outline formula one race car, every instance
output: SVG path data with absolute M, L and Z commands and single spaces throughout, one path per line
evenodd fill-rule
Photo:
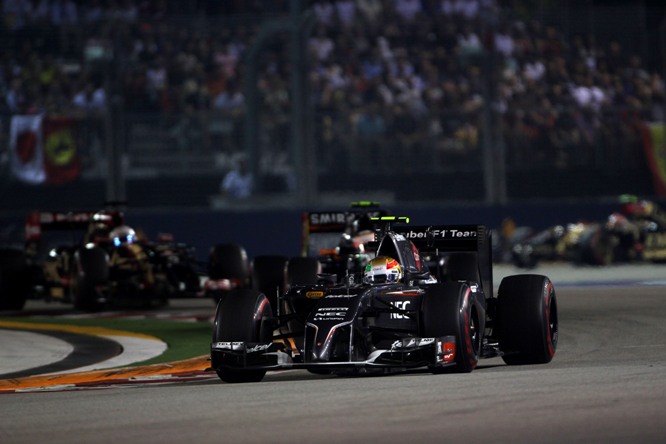
M 575 264 L 592 265 L 605 265 L 617 263 L 645 261 L 660 262 L 666 261 L 666 213 L 657 203 L 632 196 L 625 195 L 620 198 L 621 207 L 604 221 L 598 222 L 580 222 L 553 226 L 541 231 L 515 239 L 512 246 L 512 260 L 516 266 L 524 268 L 535 268 L 540 261 L 567 261 Z
M 622 206 L 620 212 L 614 213 L 610 216 L 607 225 L 618 240 L 616 244 L 622 248 L 624 256 L 634 257 L 653 262 L 666 262 L 666 211 L 658 203 L 629 195 L 621 196 Z
M 613 261 L 613 253 L 612 238 L 610 234 L 601 223 L 579 222 L 562 225 L 556 225 L 529 235 L 525 238 L 518 241 L 512 246 L 512 260 L 515 265 L 522 268 L 535 268 L 542 261 L 564 261 L 576 264 L 595 265 L 606 265 Z
M 245 249 L 240 245 L 233 243 L 217 244 L 210 249 L 207 273 L 208 278 L 203 285 L 204 294 L 217 302 L 228 292 L 242 287 L 261 291 L 266 295 L 274 307 L 277 303 L 277 295 L 294 285 L 315 284 L 317 280 L 317 274 L 326 274 L 332 281 L 338 281 L 344 274 L 361 272 L 374 254 L 368 246 L 368 242 L 374 241 L 374 223 L 370 218 L 387 215 L 387 211 L 379 209 L 379 204 L 375 202 L 363 201 L 352 203 L 349 210 L 307 212 L 302 215 L 302 234 L 301 257 L 291 257 L 276 255 L 261 255 L 249 260 Z
M 352 203 L 349 210 L 343 211 L 321 211 L 304 213 L 302 219 L 302 230 L 303 234 L 302 249 L 302 256 L 316 259 L 321 265 L 322 273 L 335 274 L 339 278 L 349 272 L 353 273 L 362 272 L 369 261 L 374 257 L 374 253 L 368 246 L 369 242 L 374 241 L 374 235 L 375 223 L 370 219 L 386 216 L 388 212 L 380 208 L 377 202 L 362 201 Z
M 558 314 L 554 286 L 545 275 L 511 275 L 502 280 L 497 297 L 493 296 L 490 232 L 483 226 L 411 226 L 389 222 L 376 233 L 376 257 L 369 262 L 362 274 L 350 274 L 339 284 L 323 274 L 317 284 L 292 287 L 273 304 L 259 290 L 239 289 L 226 294 L 219 302 L 215 317 L 211 350 L 211 366 L 224 382 L 260 382 L 267 370 L 305 369 L 318 374 L 349 374 L 402 371 L 411 368 L 426 367 L 434 373 L 447 371 L 472 372 L 479 359 L 501 356 L 507 364 L 534 364 L 550 362 L 556 350 L 558 337 Z M 421 259 L 425 253 L 447 255 L 446 277 L 436 279 Z
M 0 309 L 21 309 L 28 298 L 41 298 L 51 301 L 72 302 L 76 278 L 75 268 L 78 260 L 77 250 L 84 245 L 86 239 L 95 237 L 102 231 L 106 233 L 123 222 L 123 214 L 115 209 L 96 212 L 31 212 L 27 217 L 25 223 L 25 246 L 0 250 Z
M 75 308 L 86 310 L 97 310 L 116 305 L 147 306 L 157 301 L 161 306 L 169 297 L 193 295 L 200 290 L 199 278 L 201 274 L 191 248 L 174 242 L 170 236 L 164 234 L 153 244 L 125 225 L 123 212 L 115 209 L 98 211 L 60 212 L 33 212 L 28 215 L 25 226 L 26 240 L 24 249 L 0 250 L 0 308 L 21 309 L 27 298 L 37 298 L 74 304 Z M 131 250 L 138 252 L 135 262 L 125 253 Z M 114 239 L 114 232 L 125 233 Z

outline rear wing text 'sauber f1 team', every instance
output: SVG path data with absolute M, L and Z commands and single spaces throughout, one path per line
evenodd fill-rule
M 485 225 L 441 225 L 415 226 L 409 225 L 409 218 L 401 217 L 385 216 L 371 219 L 380 226 L 385 225 L 377 230 L 376 239 L 382 238 L 382 230 L 390 230 L 402 236 L 413 243 L 422 255 L 442 255 L 447 253 L 462 252 L 476 253 L 482 286 L 488 291 L 492 291 L 492 245 L 491 232 Z M 376 242 L 368 246 L 371 250 L 375 250 L 378 246 Z

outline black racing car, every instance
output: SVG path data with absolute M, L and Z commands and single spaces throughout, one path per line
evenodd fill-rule
M 44 211 L 34 211 L 27 216 L 25 227 L 26 245 L 22 248 L 0 249 L 0 310 L 6 309 L 21 310 L 29 297 L 74 304 L 75 308 L 85 310 L 98 310 L 111 307 L 126 306 L 163 305 L 169 297 L 196 295 L 200 290 L 201 266 L 196 262 L 193 249 L 185 244 L 174 242 L 170 235 L 161 235 L 156 243 L 142 239 L 141 244 L 154 278 L 154 285 L 144 291 L 137 279 L 138 273 L 123 274 L 115 273 L 109 261 L 117 247 L 113 245 L 109 236 L 112 229 L 124 224 L 124 214 L 116 209 L 97 211 L 58 212 Z
M 512 241 L 512 261 L 516 266 L 524 268 L 534 268 L 542 261 L 567 261 L 575 264 L 594 265 L 607 265 L 615 263 L 647 261 L 658 262 L 666 262 L 666 213 L 658 203 L 628 195 L 620 196 L 621 207 L 604 221 L 596 222 L 581 222 L 553 226 L 535 233 L 523 230 L 519 233 L 528 234 L 521 238 L 517 236 Z
M 80 258 L 78 252 L 89 238 L 97 237 L 100 232 L 108 233 L 113 228 L 123 223 L 124 217 L 121 212 L 114 210 L 68 212 L 34 211 L 29 213 L 25 221 L 25 241 L 23 246 L 0 250 L 0 309 L 22 309 L 28 298 L 42 298 L 48 301 L 73 302 L 76 290 L 77 270 L 84 270 L 79 266 Z
M 388 215 L 387 211 L 380 208 L 378 202 L 362 201 L 351 203 L 350 209 L 342 211 L 314 211 L 304 213 L 302 217 L 302 230 L 303 236 L 301 252 L 302 257 L 316 259 L 320 265 L 323 273 L 334 274 L 339 278 L 349 272 L 353 273 L 362 271 L 374 254 L 368 246 L 369 242 L 374 240 L 375 223 L 370 219 Z
M 547 277 L 539 275 L 517 275 L 502 279 L 497 298 L 493 294 L 490 232 L 483 226 L 413 226 L 396 224 L 377 231 L 377 257 L 393 258 L 400 266 L 402 280 L 395 282 L 378 279 L 364 280 L 363 274 L 348 275 L 341 284 L 323 275 L 316 285 L 293 286 L 273 304 L 259 290 L 239 289 L 228 293 L 219 302 L 215 318 L 211 348 L 211 366 L 224 382 L 259 382 L 268 370 L 306 369 L 314 373 L 348 374 L 397 371 L 427 366 L 434 374 L 445 371 L 472 372 L 480 358 L 501 356 L 507 364 L 533 364 L 550 362 L 556 350 L 558 337 L 558 314 L 554 286 Z M 436 280 L 422 260 L 425 253 L 446 256 L 445 276 Z

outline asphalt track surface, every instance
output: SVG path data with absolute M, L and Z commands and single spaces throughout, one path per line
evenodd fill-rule
M 231 385 L 210 376 L 179 383 L 114 384 L 106 388 L 20 393 L 0 395 L 0 443 L 164 442 L 288 443 L 299 442 L 334 443 L 344 442 L 418 443 L 441 442 L 541 442 L 666 443 L 666 266 L 638 268 L 622 267 L 600 270 L 563 267 L 535 270 L 549 275 L 556 285 L 560 324 L 558 350 L 552 363 L 535 366 L 506 366 L 500 358 L 485 360 L 470 374 L 431 375 L 423 370 L 390 376 L 349 378 L 316 376 L 304 371 L 270 372 L 260 384 Z M 502 275 L 496 272 L 496 285 Z

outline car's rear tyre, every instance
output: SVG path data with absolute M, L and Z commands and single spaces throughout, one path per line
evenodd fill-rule
M 249 289 L 237 289 L 232 291 L 218 303 L 213 330 L 213 342 L 272 342 L 272 323 L 270 319 L 273 315 L 270 303 L 263 293 Z M 226 367 L 220 367 L 217 354 L 213 353 L 211 357 L 212 365 L 221 380 L 229 383 L 260 382 L 266 374 L 266 370 L 231 369 Z
M 505 277 L 501 282 L 498 292 L 498 322 L 497 326 L 500 349 L 505 354 L 501 357 L 508 365 L 536 364 L 547 363 L 551 361 L 556 351 L 558 339 L 558 315 L 555 291 L 552 283 L 546 276 L 538 275 L 516 275 Z
M 609 265 L 614 262 L 614 255 L 612 239 L 606 231 L 601 227 L 596 228 L 588 228 L 581 236 L 578 254 L 574 261 L 588 265 Z
M 91 248 L 82 248 L 77 251 L 75 259 L 75 265 L 73 269 L 73 275 L 72 296 L 74 307 L 79 310 L 88 311 L 98 311 L 106 308 L 106 302 L 102 298 L 106 295 L 100 294 L 99 288 L 104 287 L 104 292 L 108 294 L 109 274 L 109 259 L 105 250 L 99 247 L 93 247 Z
M 249 263 L 245 249 L 240 245 L 232 243 L 215 245 L 209 253 L 207 268 L 207 274 L 210 280 L 229 280 L 232 284 L 232 288 L 247 288 L 250 277 L 250 268 Z M 217 304 L 226 294 L 229 290 L 213 290 L 208 293 Z
M 209 255 L 208 268 L 208 274 L 211 279 L 232 279 L 247 280 L 249 277 L 249 265 L 246 252 L 244 248 L 237 244 L 229 243 L 231 244 L 220 244 L 213 247 Z
M 277 307 L 278 299 L 278 295 L 282 295 L 286 291 L 287 268 L 288 258 L 283 256 L 275 255 L 264 255 L 255 257 L 252 263 L 252 288 L 264 294 L 270 302 L 272 307 Z
M 315 285 L 318 281 L 318 276 L 321 272 L 321 266 L 318 260 L 312 257 L 294 257 L 289 260 L 287 268 L 287 282 L 290 287 L 296 285 Z
M 420 316 L 421 330 L 421 337 L 432 337 L 455 336 L 456 340 L 455 361 L 455 367 L 446 367 L 434 366 L 429 369 L 434 373 L 440 373 L 446 371 L 453 371 L 463 373 L 469 373 L 476 367 L 479 357 L 482 332 L 478 314 L 474 302 L 474 295 L 466 282 L 446 282 L 428 286 L 423 298 Z
M 21 310 L 24 306 L 32 285 L 30 277 L 30 270 L 28 266 L 27 260 L 24 252 L 20 250 L 7 248 L 8 249 L 0 249 L 0 310 Z

